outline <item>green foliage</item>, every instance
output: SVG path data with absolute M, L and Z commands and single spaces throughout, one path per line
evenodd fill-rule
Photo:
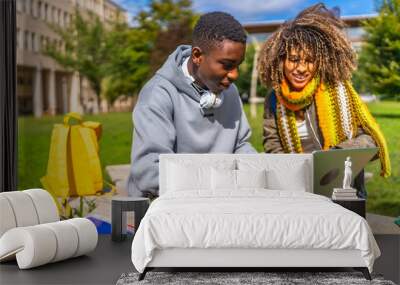
M 168 26 L 166 30 L 160 30 L 157 35 L 156 39 L 154 43 L 154 47 L 151 52 L 150 57 L 150 68 L 152 74 L 156 72 L 162 65 L 170 54 L 175 50 L 178 45 L 185 44 L 191 44 L 192 32 L 192 28 L 189 23 L 191 19 L 185 19 L 179 22 L 171 22 Z
M 97 95 L 106 99 L 112 103 L 119 95 L 133 96 L 137 94 L 145 82 L 164 61 L 169 54 L 175 49 L 178 44 L 190 43 L 192 30 L 198 16 L 191 9 L 191 0 L 152 0 L 148 9 L 141 11 L 136 18 L 139 26 L 131 27 L 124 23 L 103 23 L 95 14 L 88 12 L 83 16 L 76 10 L 70 25 L 65 28 L 54 25 L 49 25 L 57 33 L 65 44 L 65 50 L 61 50 L 57 45 L 49 44 L 47 48 L 46 53 L 67 69 L 78 72 L 88 79 Z
M 65 45 L 65 51 L 53 44 L 49 44 L 46 50 L 46 54 L 54 58 L 59 63 L 66 68 L 72 70 L 77 71 L 88 79 L 96 93 L 100 95 L 101 87 L 101 80 L 106 77 L 107 71 L 105 67 L 109 55 L 105 41 L 106 31 L 100 19 L 92 13 L 88 13 L 88 20 L 84 19 L 77 9 L 75 11 L 71 24 L 66 29 L 55 25 L 51 25 L 52 29 L 60 36 Z
M 192 0 L 152 0 L 149 5 L 149 9 L 144 10 L 138 13 L 136 20 L 141 28 L 146 31 L 155 39 L 157 35 L 160 30 L 167 30 L 171 23 L 182 22 L 186 21 L 188 19 L 192 20 L 189 23 L 192 29 L 197 19 L 197 15 L 193 12 L 191 8 L 192 4 Z
M 250 97 L 251 82 L 252 72 L 255 53 L 255 46 L 252 44 L 248 44 L 246 48 L 246 52 L 245 59 L 239 67 L 239 76 L 235 84 L 238 88 L 240 94 L 248 93 L 246 94 Z M 267 90 L 261 83 L 258 78 L 257 85 L 257 96 L 263 97 L 267 94 Z
M 141 11 L 136 18 L 140 28 L 146 32 L 147 36 L 151 39 L 150 68 L 152 74 L 162 65 L 170 53 L 174 51 L 179 44 L 190 44 L 193 28 L 199 16 L 192 11 L 192 4 L 191 0 L 152 0 L 148 10 Z
M 135 28 L 131 28 L 126 24 L 115 24 L 107 34 L 105 41 L 107 47 L 109 60 L 105 66 L 107 71 L 107 75 L 102 82 L 102 96 L 112 102 L 122 94 L 129 96 L 135 96 L 148 78 L 149 74 L 149 65 L 148 65 L 150 49 L 150 40 L 147 34 L 141 29 Z
M 366 38 L 366 42 L 362 48 L 359 59 L 359 69 L 355 77 L 356 85 L 361 87 L 361 82 L 365 85 L 365 89 L 382 96 L 382 98 L 388 98 L 400 100 L 400 0 L 384 0 L 381 6 L 379 16 L 365 22 Z M 361 92 L 366 90 L 360 90 Z
M 96 203 L 96 199 L 81 196 L 79 197 L 71 197 L 67 199 L 63 199 L 60 204 L 61 204 L 61 208 L 60 215 L 62 220 L 69 219 L 77 217 L 84 217 L 86 216 L 95 210 L 97 206 Z
M 76 10 L 71 23 L 66 29 L 58 26 L 51 26 L 59 35 L 65 44 L 65 51 L 59 49 L 54 45 L 49 45 L 47 49 L 46 53 L 57 61 L 66 68 L 76 71 L 88 79 L 97 95 L 107 99 L 109 102 L 113 102 L 118 96 L 122 95 L 133 96 L 139 91 L 148 76 L 149 70 L 148 64 L 150 48 L 149 40 L 151 40 L 142 29 L 134 28 L 130 28 L 126 23 L 112 23 L 107 26 L 95 15 L 90 12 L 84 17 Z

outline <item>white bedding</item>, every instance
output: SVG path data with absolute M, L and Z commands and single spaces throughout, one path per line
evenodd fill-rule
M 358 249 L 371 273 L 374 261 L 381 254 L 372 233 L 365 219 L 354 213 L 345 209 L 322 196 L 305 192 L 256 189 L 248 189 L 239 191 L 225 192 L 220 189 L 218 193 L 191 191 L 166 193 L 153 202 L 141 223 L 132 243 L 132 261 L 136 269 L 141 273 L 152 258 L 155 249 L 175 248 L 269 248 L 280 249 L 284 248 L 295 249 Z

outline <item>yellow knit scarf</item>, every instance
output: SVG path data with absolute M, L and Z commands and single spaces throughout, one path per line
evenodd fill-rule
M 295 111 L 300 110 L 306 107 L 312 103 L 314 95 L 316 90 L 319 85 L 319 77 L 312 79 L 303 89 L 303 90 L 298 92 L 294 91 L 290 91 L 289 86 L 285 79 L 282 80 L 281 87 L 281 92 L 277 94 L 277 99 L 290 110 Z
M 326 150 L 356 136 L 358 127 L 361 127 L 365 133 L 371 136 L 379 148 L 379 156 L 381 164 L 381 176 L 390 177 L 391 169 L 387 145 L 379 126 L 368 110 L 367 106 L 363 103 L 350 82 L 339 83 L 337 86 L 330 86 L 321 82 L 321 84 L 318 78 L 311 80 L 301 92 L 290 92 L 288 85 L 285 80 L 282 82 L 280 90 L 276 90 L 277 104 L 276 109 L 278 130 L 280 135 L 285 152 L 302 153 L 303 151 L 296 124 L 295 111 L 300 110 L 308 106 L 314 100 L 316 107 L 319 127 L 323 137 L 323 149 Z

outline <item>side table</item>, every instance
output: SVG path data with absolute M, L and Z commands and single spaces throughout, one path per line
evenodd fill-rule
M 118 196 L 114 196 L 112 199 L 112 241 L 121 241 L 126 239 L 126 229 L 127 225 L 126 216 L 126 212 L 130 211 L 134 211 L 134 225 L 135 231 L 138 229 L 140 222 L 144 216 L 149 206 L 150 202 L 149 198 Z
M 359 198 L 355 199 L 349 200 L 344 200 L 332 199 L 333 202 L 340 205 L 345 208 L 356 213 L 364 218 L 366 217 L 366 200 L 364 199 Z

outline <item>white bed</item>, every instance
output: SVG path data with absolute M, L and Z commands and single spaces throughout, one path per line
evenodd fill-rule
M 213 154 L 207 155 L 185 154 L 160 155 L 160 197 L 153 202 L 141 223 L 132 243 L 132 261 L 136 269 L 142 273 L 141 280 L 148 269 L 157 267 L 351 267 L 364 269 L 363 273 L 368 279 L 374 263 L 380 252 L 367 222 L 360 216 L 332 202 L 328 198 L 318 195 L 312 194 L 312 160 L 310 155 L 270 155 L 266 154 L 248 155 L 233 155 Z

